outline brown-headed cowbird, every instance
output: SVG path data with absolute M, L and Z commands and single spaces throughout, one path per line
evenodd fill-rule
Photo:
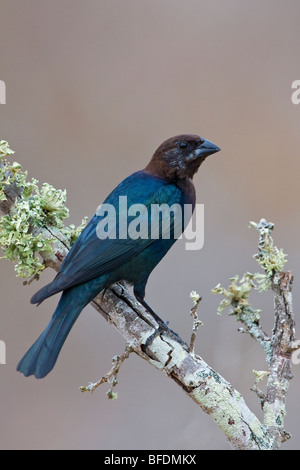
M 104 201 L 104 207 L 113 207 L 113 217 L 106 219 L 107 214 L 98 210 L 81 234 L 67 255 L 57 275 L 52 282 L 41 289 L 32 297 L 31 302 L 39 304 L 48 297 L 62 291 L 61 297 L 50 323 L 19 363 L 17 369 L 26 376 L 35 375 L 38 379 L 46 376 L 52 369 L 68 334 L 83 308 L 100 292 L 115 282 L 123 280 L 131 284 L 137 300 L 155 315 L 144 300 L 146 283 L 151 272 L 168 251 L 177 239 L 175 232 L 183 233 L 185 222 L 182 218 L 178 221 L 174 213 L 170 219 L 167 237 L 161 222 L 154 229 L 154 233 L 149 230 L 153 226 L 150 209 L 155 205 L 178 206 L 183 209 L 185 204 L 190 204 L 194 209 L 195 203 L 195 190 L 192 179 L 207 156 L 220 151 L 218 147 L 207 140 L 196 135 L 183 134 L 171 138 L 162 143 L 155 152 L 146 168 L 131 175 L 121 182 Z M 147 223 L 141 218 L 139 236 L 128 236 L 133 217 L 128 214 L 123 214 L 124 210 L 120 208 L 120 200 L 126 196 L 127 208 L 137 204 L 145 208 L 148 218 Z M 106 234 L 98 228 L 104 227 L 105 223 L 108 227 Z M 126 232 L 124 237 L 124 220 Z

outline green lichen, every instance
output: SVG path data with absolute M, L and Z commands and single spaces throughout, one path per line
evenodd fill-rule
M 62 230 L 68 241 L 70 246 L 72 245 L 86 224 L 86 219 L 83 219 L 82 224 L 77 228 L 73 225 L 65 228 L 64 221 L 69 217 L 69 211 L 66 205 L 66 191 L 56 189 L 48 183 L 43 183 L 40 188 L 36 179 L 28 179 L 28 173 L 22 170 L 22 166 L 16 162 L 10 163 L 5 159 L 14 153 L 6 141 L 0 141 L 0 201 L 6 200 L 6 189 L 13 184 L 20 189 L 21 197 L 17 198 L 10 212 L 0 218 L 0 246 L 6 259 L 15 262 L 15 269 L 19 277 L 30 277 L 40 274 L 45 267 L 39 254 L 47 252 L 51 253 L 53 249 L 51 238 L 44 238 L 38 229 L 44 227 L 52 227 Z
M 195 291 L 191 291 L 190 294 L 190 298 L 192 299 L 194 307 L 195 306 L 197 306 L 199 302 L 200 297 L 198 293 Z
M 11 163 L 7 162 L 6 158 L 14 154 L 14 151 L 10 149 L 8 143 L 2 139 L 0 142 L 0 197 L 0 201 L 6 200 L 6 195 L 5 197 L 4 190 L 5 186 L 10 184 L 15 179 L 15 175 L 19 173 L 21 169 L 21 165 L 16 162 Z
M 107 398 L 111 400 L 114 400 L 118 399 L 118 395 L 117 393 L 112 391 L 113 390 L 108 390 L 110 391 L 106 392 Z
M 276 415 L 274 410 L 274 406 L 267 401 L 264 404 L 264 424 L 266 427 L 270 427 L 274 425 L 274 422 L 276 422 Z
M 255 370 L 252 371 L 255 377 L 255 383 L 257 384 L 262 381 L 262 380 L 270 375 L 270 373 L 269 371 L 265 371 L 259 370 L 261 371 Z
M 282 271 L 286 261 L 286 255 L 283 250 L 276 247 L 270 234 L 274 227 L 274 223 L 267 223 L 265 219 L 261 219 L 260 223 L 250 222 L 250 226 L 255 228 L 260 232 L 259 247 L 259 251 L 254 256 L 258 263 L 263 269 L 265 273 L 258 273 L 252 274 L 248 272 L 243 275 L 240 280 L 238 274 L 230 279 L 231 283 L 227 289 L 218 284 L 211 292 L 214 294 L 224 295 L 224 299 L 220 303 L 218 309 L 218 314 L 221 314 L 228 306 L 233 309 L 229 312 L 238 316 L 237 319 L 243 321 L 242 315 L 251 315 L 251 318 L 256 324 L 259 320 L 260 310 L 253 310 L 250 306 L 248 299 L 253 288 L 260 292 L 270 290 L 272 283 L 272 279 L 275 273 Z
M 12 149 L 11 150 L 7 141 L 1 140 L 0 143 L 0 159 L 6 157 L 7 157 L 15 153 Z
M 236 445 L 240 444 L 243 449 L 246 444 L 248 449 L 266 449 L 270 448 L 270 443 L 264 427 L 256 417 L 247 409 L 244 401 L 240 394 L 234 390 L 220 377 L 217 382 L 211 373 L 205 381 L 206 386 L 196 387 L 191 393 L 192 398 L 205 410 L 225 433 L 230 442 Z M 247 442 L 246 436 L 247 428 L 249 429 L 249 437 L 251 442 Z M 245 422 L 247 422 L 247 426 L 245 430 Z M 246 415 L 247 421 L 244 420 Z
M 77 227 L 73 224 L 67 227 L 62 227 L 61 230 L 64 235 L 69 241 L 71 246 L 73 245 L 82 231 L 85 227 L 87 223 L 88 219 L 88 217 L 87 216 L 82 219 L 82 220 L 81 224 Z
M 199 369 L 196 374 L 196 377 L 200 379 L 202 381 L 206 381 L 212 378 L 213 378 L 216 383 L 221 383 L 221 377 L 217 372 L 212 369 L 208 367 L 209 368 L 203 369 Z
M 244 308 L 249 306 L 248 298 L 252 289 L 255 285 L 253 279 L 255 276 L 248 272 L 243 275 L 243 276 L 240 280 L 238 274 L 230 279 L 231 283 L 227 289 L 218 284 L 211 292 L 215 294 L 223 295 L 225 298 L 221 302 L 219 306 L 217 311 L 220 316 L 225 308 L 230 306 L 234 307 L 232 313 L 241 314 Z
M 275 273 L 282 271 L 287 261 L 287 255 L 280 249 L 274 245 L 274 241 L 270 234 L 274 227 L 274 223 L 267 223 L 266 219 L 261 219 L 259 223 L 250 222 L 250 226 L 253 227 L 260 232 L 259 251 L 254 257 L 265 272 L 266 275 L 269 279 L 273 277 Z

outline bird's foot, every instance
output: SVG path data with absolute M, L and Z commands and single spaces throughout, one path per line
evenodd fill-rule
M 161 321 L 162 322 L 158 322 L 159 324 L 158 328 L 154 331 L 154 333 L 149 336 L 146 341 L 142 346 L 142 350 L 145 352 L 155 360 L 157 360 L 157 359 L 154 354 L 150 351 L 149 346 L 150 346 L 156 337 L 164 335 L 172 339 L 180 344 L 181 344 L 184 349 L 188 350 L 188 346 L 186 342 L 176 333 L 168 327 L 168 322 L 165 323 Z
M 188 351 L 189 349 L 188 345 L 182 339 L 179 335 L 172 330 L 168 327 L 169 322 L 164 322 L 153 310 L 145 301 L 142 297 L 137 295 L 135 291 L 135 296 L 138 301 L 146 310 L 158 326 L 155 330 L 153 334 L 149 336 L 144 345 L 142 345 L 142 349 L 145 351 L 154 340 L 158 336 L 163 334 L 171 338 L 175 341 L 179 343 Z M 146 322 L 149 324 L 149 321 Z

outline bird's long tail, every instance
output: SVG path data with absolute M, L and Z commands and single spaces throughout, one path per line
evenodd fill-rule
M 43 378 L 51 371 L 55 364 L 61 349 L 71 329 L 78 317 L 84 307 L 102 290 L 102 286 L 98 285 L 96 289 L 86 289 L 87 284 L 82 285 L 63 292 L 62 296 L 50 322 L 44 331 L 19 362 L 17 370 L 21 372 L 26 376 L 34 375 L 37 378 Z

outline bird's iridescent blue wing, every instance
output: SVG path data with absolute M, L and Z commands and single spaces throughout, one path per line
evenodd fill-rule
M 114 238 L 99 239 L 97 232 L 97 226 L 99 229 L 99 222 L 103 221 L 103 216 L 97 215 L 98 210 L 83 231 L 71 249 L 64 261 L 56 277 L 49 286 L 47 297 L 58 292 L 83 283 L 112 271 L 122 265 L 127 261 L 153 243 L 157 238 L 161 238 L 162 233 L 158 234 L 151 239 L 149 228 L 150 222 L 141 225 L 140 238 L 134 239 L 128 237 L 124 239 Z M 127 204 L 128 208 L 134 204 L 142 204 L 148 209 L 147 218 L 150 213 L 151 204 L 166 204 L 170 206 L 174 204 L 182 204 L 182 192 L 176 185 L 167 183 L 142 171 L 134 174 L 124 180 L 108 197 L 104 203 L 114 205 L 116 216 L 116 226 L 111 225 L 111 230 L 119 232 L 119 196 L 127 196 Z M 32 303 L 39 302 L 38 297 L 33 296 Z M 127 222 L 127 229 L 132 218 L 128 217 Z M 147 227 L 147 234 L 142 232 Z

